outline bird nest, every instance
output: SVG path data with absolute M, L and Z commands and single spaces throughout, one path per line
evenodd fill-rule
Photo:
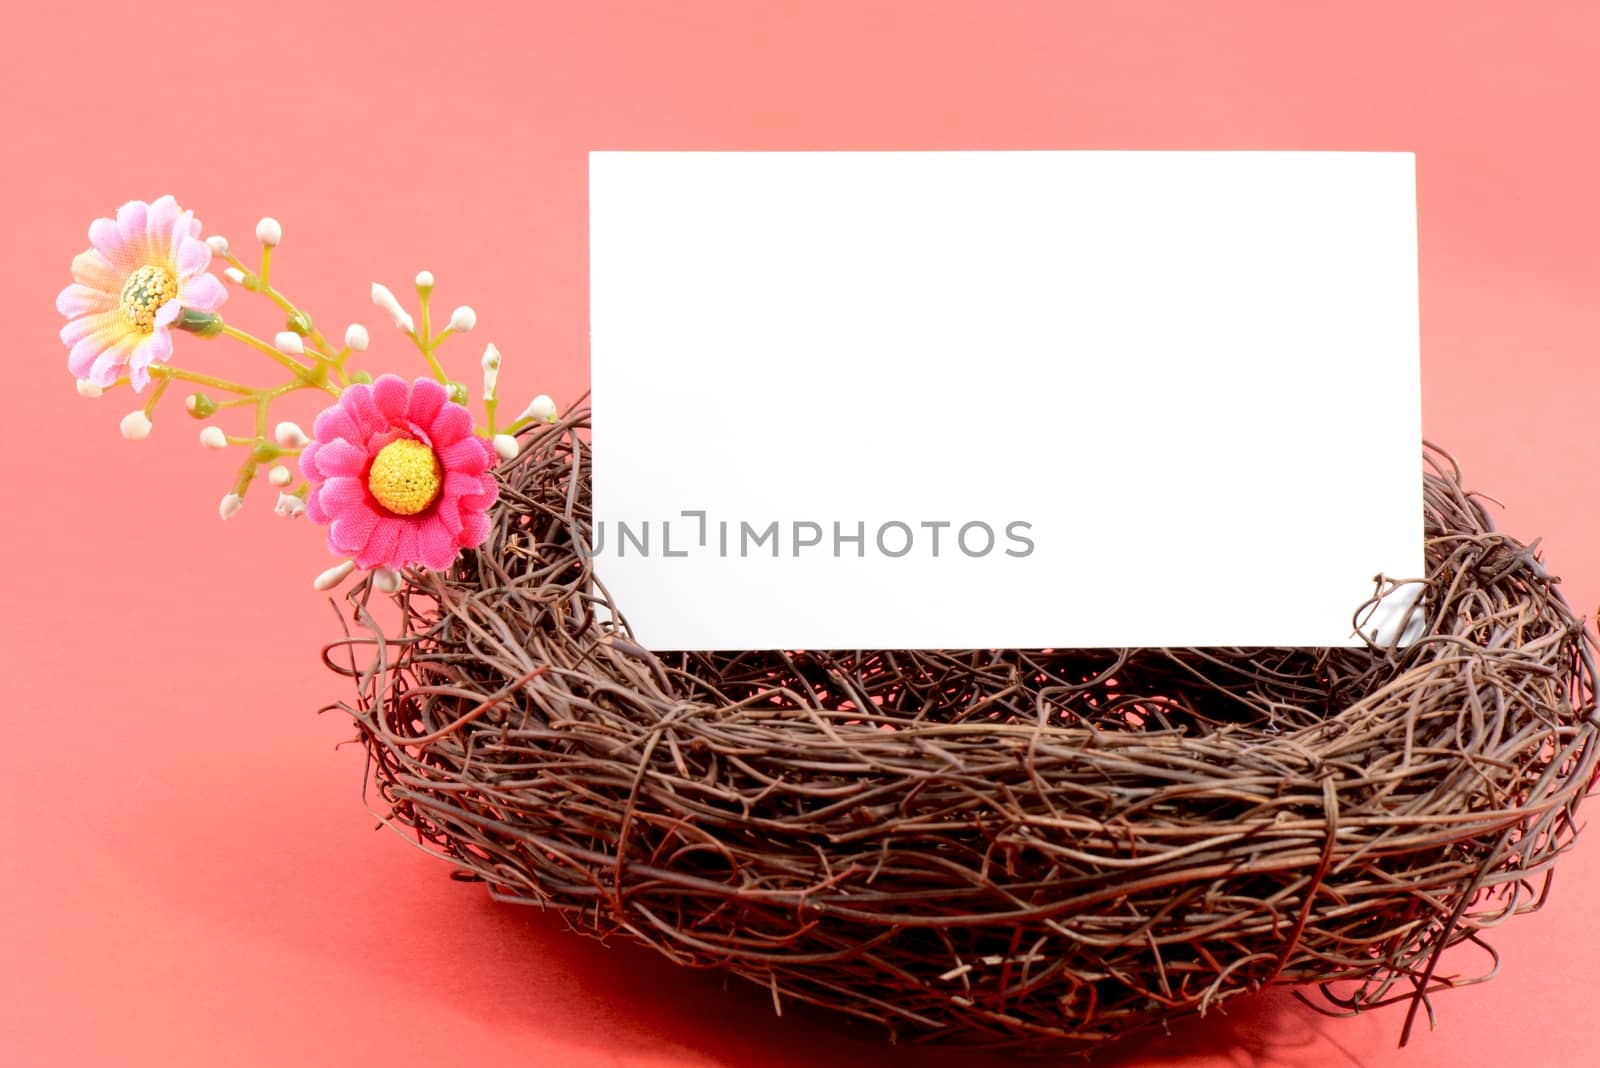
M 401 629 L 384 635 L 364 585 L 350 597 L 356 626 L 324 658 L 357 684 L 351 713 L 369 757 L 370 802 L 379 815 L 503 899 L 551 908 L 589 936 L 626 935 L 687 966 L 725 968 L 789 998 L 866 1018 L 898 1037 L 1009 1045 L 1093 1043 L 1273 984 L 1322 984 L 1322 1007 L 1349 1012 L 1409 998 L 1406 1033 L 1436 990 L 1488 978 L 1496 958 L 1464 953 L 1466 974 L 1444 952 L 1543 902 L 1552 860 L 1574 840 L 1576 808 L 1596 774 L 1595 647 L 1531 547 L 1498 533 L 1447 457 L 1427 454 L 1425 633 L 1406 647 L 1232 649 L 740 651 L 654 654 L 629 641 L 625 605 L 613 605 L 581 552 L 591 525 L 587 412 L 524 436 L 522 455 L 507 465 L 490 538 L 447 573 L 411 572 L 396 595 Z

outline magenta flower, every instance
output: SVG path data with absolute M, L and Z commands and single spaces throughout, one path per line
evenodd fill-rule
M 141 391 L 150 381 L 149 366 L 169 360 L 172 350 L 171 326 L 184 308 L 211 313 L 222 305 L 227 295 L 219 280 L 206 272 L 211 260 L 211 248 L 199 237 L 201 226 L 191 212 L 181 210 L 172 196 L 164 196 L 150 204 L 132 200 L 120 208 L 115 219 L 97 218 L 88 229 L 92 247 L 74 258 L 71 268 L 75 281 L 58 294 L 57 309 L 70 320 L 59 334 L 69 348 L 68 369 L 78 378 L 104 389 L 126 373 L 135 391 Z
M 438 570 L 447 569 L 462 549 L 480 546 L 488 535 L 487 509 L 497 499 L 498 487 L 490 470 L 496 458 L 492 445 L 473 431 L 472 417 L 464 406 L 448 401 L 444 386 L 423 377 L 409 385 L 399 376 L 384 375 L 371 385 L 357 384 L 346 388 L 335 405 L 323 411 L 315 420 L 313 438 L 300 457 L 301 472 L 312 482 L 305 508 L 311 521 L 329 525 L 327 544 L 334 554 L 353 556 L 358 566 L 401 568 L 415 564 Z

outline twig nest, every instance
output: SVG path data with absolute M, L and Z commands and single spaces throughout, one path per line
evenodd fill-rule
M 628 640 L 625 605 L 612 605 L 580 552 L 591 523 L 586 412 L 525 431 L 487 542 L 446 573 L 409 572 L 398 594 L 405 632 L 385 639 L 355 601 L 368 630 L 330 646 L 325 658 L 358 683 L 350 711 L 370 756 L 375 810 L 504 899 L 541 904 L 596 937 L 624 933 L 687 965 L 724 967 L 774 992 L 866 1019 L 901 1037 L 995 1044 L 1091 1044 L 1274 983 L 1344 981 L 1341 1008 L 1412 998 L 1413 1013 L 1434 990 L 1475 977 L 1482 955 L 1443 953 L 1539 902 L 1551 861 L 1573 840 L 1576 806 L 1596 774 L 1595 667 L 1592 642 L 1532 550 L 1495 530 L 1448 460 L 1431 453 L 1425 487 L 1428 568 L 1421 638 L 1405 648 L 721 652 L 653 655 Z

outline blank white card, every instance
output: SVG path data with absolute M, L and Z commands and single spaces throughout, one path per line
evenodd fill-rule
M 1403 153 L 1033 152 L 595 152 L 590 159 L 595 572 L 640 644 L 657 649 L 1359 645 L 1352 621 L 1380 574 L 1399 580 L 1423 575 L 1414 157 Z

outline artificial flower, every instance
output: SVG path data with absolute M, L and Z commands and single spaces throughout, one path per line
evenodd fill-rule
M 227 298 L 220 281 L 207 272 L 213 251 L 200 236 L 201 224 L 169 195 L 152 202 L 130 201 L 119 209 L 115 219 L 97 218 L 88 229 L 91 247 L 74 258 L 71 269 L 75 281 L 58 294 L 57 309 L 70 320 L 59 334 L 69 349 L 68 369 L 80 380 L 104 389 L 125 373 L 137 392 L 150 383 L 150 365 L 164 363 L 172 353 L 171 327 L 184 309 L 213 313 Z
M 497 457 L 491 443 L 475 433 L 468 409 L 448 400 L 444 385 L 423 377 L 410 384 L 398 376 L 384 375 L 371 384 L 353 384 L 315 420 L 312 438 L 300 457 L 301 472 L 312 483 L 306 499 L 306 515 L 315 523 L 328 525 L 327 544 L 334 554 L 353 557 L 360 568 L 402 568 L 416 564 L 436 570 L 447 568 L 463 549 L 481 545 L 490 531 L 486 513 L 499 492 L 491 469 Z

